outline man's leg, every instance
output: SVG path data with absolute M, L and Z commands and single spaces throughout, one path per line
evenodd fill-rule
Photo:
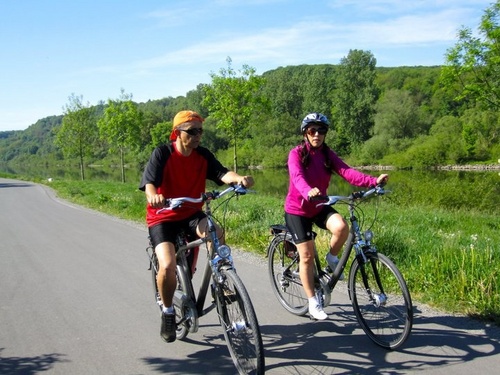
M 155 251 L 158 259 L 159 267 L 157 277 L 157 284 L 163 306 L 161 333 L 162 338 L 167 342 L 171 342 L 175 341 L 175 333 L 176 329 L 175 324 L 175 311 L 173 305 L 173 297 L 176 286 L 176 269 L 175 246 L 170 242 L 162 242 L 156 246 Z

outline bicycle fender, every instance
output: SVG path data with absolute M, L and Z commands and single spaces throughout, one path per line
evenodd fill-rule
M 192 300 L 189 299 L 185 294 L 178 290 L 176 290 L 174 294 L 173 301 L 175 306 L 183 316 L 183 317 L 187 314 L 191 315 L 190 316 L 189 320 L 191 324 L 189 326 L 189 332 L 193 333 L 198 331 L 198 315 L 196 307 Z

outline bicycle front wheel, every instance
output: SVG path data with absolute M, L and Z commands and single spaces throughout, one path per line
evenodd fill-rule
M 306 314 L 308 310 L 308 300 L 299 277 L 299 257 L 295 245 L 286 239 L 285 236 L 279 235 L 274 237 L 269 246 L 268 251 L 268 271 L 273 291 L 278 300 L 286 310 L 295 315 L 302 316 Z
M 221 269 L 220 272 L 223 279 L 223 283 L 218 283 L 214 296 L 215 298 L 220 322 L 223 329 L 225 339 L 232 359 L 237 369 L 240 374 L 264 374 L 264 356 L 262 340 L 260 330 L 255 312 L 249 296 L 243 283 L 239 277 L 233 269 Z
M 412 328 L 413 316 L 413 311 L 411 299 L 405 280 L 393 262 L 383 254 L 377 253 L 366 253 L 367 263 L 361 263 L 358 257 L 353 262 L 349 275 L 349 293 L 356 316 L 363 330 L 377 345 L 389 349 L 395 349 L 402 345 L 408 337 Z

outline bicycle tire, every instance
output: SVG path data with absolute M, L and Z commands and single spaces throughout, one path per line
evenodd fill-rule
M 242 281 L 233 269 L 228 269 L 222 268 L 220 271 L 224 283 L 218 283 L 214 294 L 220 323 L 223 329 L 224 337 L 232 359 L 237 369 L 240 374 L 264 374 L 265 370 L 265 364 L 262 340 L 260 330 L 254 309 L 247 291 Z
M 368 337 L 378 345 L 387 349 L 396 349 L 404 343 L 411 332 L 413 321 L 413 308 L 410 294 L 405 281 L 395 264 L 384 254 L 368 252 L 364 254 L 368 261 L 362 265 L 357 257 L 353 262 L 349 274 L 348 284 L 351 301 L 358 321 Z M 363 268 L 366 272 L 367 280 L 366 287 L 363 279 Z M 379 282 L 376 278 L 377 273 L 379 277 Z
M 294 244 L 285 237 L 285 235 L 279 234 L 273 238 L 268 248 L 268 270 L 273 292 L 282 306 L 289 312 L 295 315 L 304 316 L 308 311 L 308 300 L 299 277 L 299 268 L 298 255 Z

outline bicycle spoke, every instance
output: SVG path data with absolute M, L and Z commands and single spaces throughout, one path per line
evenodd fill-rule
M 374 342 L 385 348 L 394 349 L 402 345 L 407 338 L 411 330 L 413 317 L 411 299 L 404 280 L 395 266 L 388 258 L 381 254 L 370 254 L 368 263 L 363 266 L 356 260 L 353 266 L 353 270 L 350 275 L 349 286 L 354 309 L 357 317 L 363 329 Z M 362 280 L 364 272 L 366 279 Z
M 224 279 L 224 283 L 219 285 L 219 289 L 216 293 L 216 301 L 218 309 L 219 318 L 224 332 L 224 336 L 234 363 L 241 374 L 259 374 L 264 372 L 264 357 L 260 330 L 254 310 L 247 292 L 241 280 L 237 275 L 233 269 L 221 270 Z
M 290 242 L 285 240 L 284 236 L 277 236 L 271 243 L 268 250 L 269 262 L 269 275 L 274 292 L 278 300 L 287 311 L 300 316 L 306 314 L 308 309 L 307 300 L 304 290 L 300 281 L 298 270 L 298 261 L 295 246 Z

